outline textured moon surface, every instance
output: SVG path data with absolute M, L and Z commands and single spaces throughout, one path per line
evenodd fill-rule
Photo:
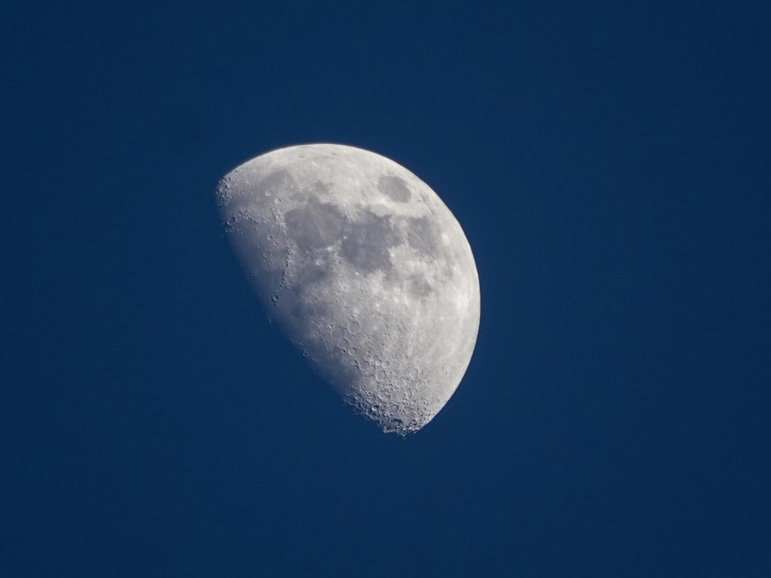
M 378 154 L 349 146 L 329 144 L 310 144 L 279 149 L 252 159 L 227 174 L 218 184 L 217 201 L 227 234 L 254 287 L 274 320 L 320 375 L 347 402 L 386 431 L 404 434 L 419 430 L 438 413 L 454 393 L 468 367 L 476 341 L 480 317 L 479 279 L 469 243 L 455 217 L 432 189 L 404 167 Z

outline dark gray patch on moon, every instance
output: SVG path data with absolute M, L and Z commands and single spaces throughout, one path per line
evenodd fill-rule
M 429 221 L 429 219 L 424 217 L 420 218 L 410 218 L 407 223 L 407 241 L 415 250 L 429 255 L 436 256 L 438 245 L 438 235 L 434 224 Z
M 307 251 L 325 248 L 335 243 L 342 234 L 345 218 L 334 205 L 320 202 L 316 197 L 311 197 L 304 206 L 288 211 L 285 216 L 285 222 L 290 236 L 297 244 L 300 249 Z
M 432 293 L 433 289 L 431 285 L 423 274 L 414 274 L 409 279 L 409 283 L 408 285 L 410 293 L 416 297 L 421 298 L 426 297 Z
M 350 221 L 346 224 L 341 247 L 341 255 L 351 264 L 362 271 L 369 273 L 379 270 L 387 271 L 391 269 L 391 263 L 389 249 L 400 243 L 399 234 L 394 230 L 389 217 L 381 217 L 367 210 L 358 221 Z
M 391 175 L 381 176 L 378 182 L 379 189 L 387 196 L 396 202 L 405 203 L 410 200 L 411 194 L 405 182 L 398 177 Z
M 302 292 L 329 277 L 330 273 L 330 266 L 326 259 L 318 263 L 314 262 L 306 265 L 298 272 L 294 280 L 297 292 Z
M 279 195 L 286 196 L 290 196 L 297 193 L 298 189 L 296 181 L 288 171 L 284 170 L 279 170 L 269 174 L 262 179 L 259 184 L 259 188 L 265 196 Z

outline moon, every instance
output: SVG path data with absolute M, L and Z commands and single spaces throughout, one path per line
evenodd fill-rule
M 386 431 L 404 435 L 419 430 L 433 419 L 455 392 L 466 371 L 476 343 L 480 318 L 479 280 L 472 251 L 460 224 L 434 191 L 409 170 L 381 155 L 354 147 L 334 144 L 310 144 L 278 149 L 245 162 L 223 177 L 217 188 L 217 201 L 225 230 L 246 272 L 272 319 L 342 399 Z

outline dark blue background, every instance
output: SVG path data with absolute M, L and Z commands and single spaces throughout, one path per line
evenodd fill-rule
M 291 1 L 148 3 L 7 2 L 0 8 L 3 314 L 0 402 L 0 577 L 505 576 L 529 578 L 771 577 L 771 233 L 771 152 L 769 15 L 761 1 L 487 2 Z M 383 435 L 340 403 L 267 322 L 222 234 L 212 198 L 216 180 L 239 163 L 280 146 L 318 141 L 351 144 L 392 157 L 429 183 L 457 215 L 475 252 L 482 286 L 482 323 L 475 356 L 455 397 L 428 427 L 407 439 Z

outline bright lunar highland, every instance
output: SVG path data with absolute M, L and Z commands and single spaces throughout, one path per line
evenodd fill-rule
M 353 147 L 330 144 L 310 144 L 279 149 L 260 156 L 234 169 L 219 182 L 217 196 L 223 222 L 234 248 L 271 317 L 309 361 L 320 376 L 363 415 L 376 422 L 384 431 L 404 434 L 421 429 L 441 410 L 458 386 L 468 366 L 476 342 L 480 316 L 479 280 L 471 249 L 459 223 L 433 190 L 410 171 L 383 156 Z

